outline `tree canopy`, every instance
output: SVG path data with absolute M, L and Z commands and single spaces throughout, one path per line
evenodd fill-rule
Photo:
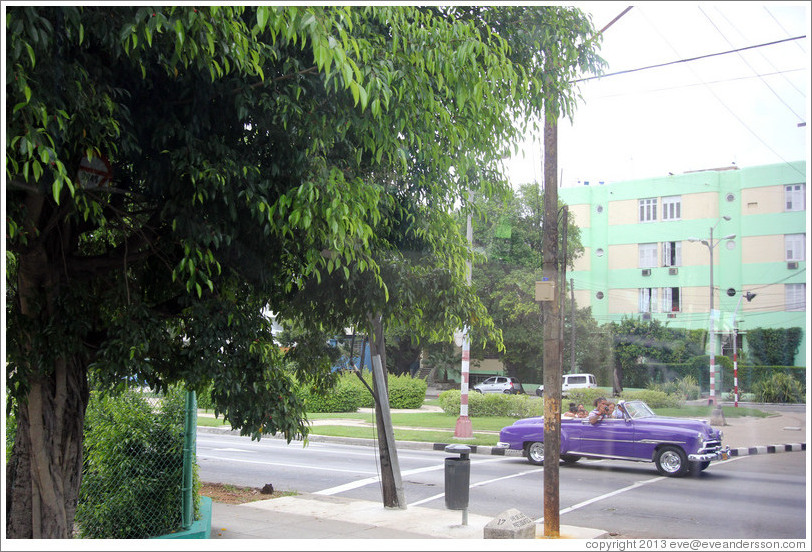
M 70 532 L 81 473 L 81 436 L 90 373 L 107 388 L 134 376 L 160 390 L 179 380 L 198 390 L 212 380 L 218 412 L 247 435 L 283 432 L 289 439 L 306 434 L 303 409 L 292 390 L 293 378 L 323 387 L 331 382 L 324 342 L 315 337 L 297 343 L 296 352 L 314 360 L 289 373 L 272 335 L 267 308 L 313 332 L 362 324 L 369 313 L 382 314 L 405 326 L 429 328 L 439 336 L 465 324 L 481 330 L 484 338 L 499 339 L 486 309 L 465 286 L 465 266 L 470 255 L 452 212 L 469 209 L 466 192 L 473 184 L 486 195 L 505 185 L 501 161 L 521 135 L 516 123 L 545 109 L 568 115 L 574 96 L 565 70 L 552 76 L 541 71 L 544 56 L 560 56 L 561 68 L 597 66 L 591 25 L 579 10 L 551 7 L 525 8 L 522 40 L 501 22 L 523 20 L 515 9 L 388 7 L 125 7 L 34 6 L 6 8 L 7 382 L 19 425 L 9 472 L 8 537 L 66 537 Z M 410 299 L 408 293 L 424 282 L 440 300 Z

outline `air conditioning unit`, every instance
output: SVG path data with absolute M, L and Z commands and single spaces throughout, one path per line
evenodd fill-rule
M 650 313 L 647 312 L 642 314 L 642 320 L 651 320 L 651 313 Z
M 794 270 L 798 268 L 798 262 L 796 261 L 789 261 L 791 262 L 787 262 L 787 268 L 791 270 Z
M 673 267 L 671 268 L 669 268 L 669 275 L 677 275 L 678 273 L 678 269 Z
M 645 276 L 650 276 L 651 274 L 651 269 L 642 269 L 642 275 Z

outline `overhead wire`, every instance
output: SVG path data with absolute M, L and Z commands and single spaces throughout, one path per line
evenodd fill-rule
M 807 38 L 805 34 L 800 36 L 792 37 L 755 45 L 709 54 L 687 58 L 656 64 L 599 75 L 595 75 L 569 81 L 574 84 L 599 79 L 633 73 L 653 69 L 715 57 L 778 44 Z M 671 48 L 676 52 L 672 45 L 662 35 L 657 28 L 652 25 Z
M 707 90 L 727 112 L 743 126 L 746 130 L 779 159 L 788 166 L 805 177 L 806 175 L 802 173 L 781 155 L 777 152 L 721 99 L 712 87 L 708 86 L 700 76 L 689 65 L 689 67 L 699 81 L 706 85 Z M 661 33 L 659 29 L 647 16 L 644 10 L 640 10 L 644 18 L 648 23 L 660 36 L 665 43 L 678 55 L 680 54 L 667 38 Z M 775 44 L 801 38 L 805 38 L 805 35 L 802 36 L 773 42 L 768 44 Z M 730 51 L 728 53 L 755 48 L 751 46 Z M 707 56 L 701 56 L 693 59 L 700 59 Z
M 775 90 L 767 81 L 760 77 L 761 81 L 776 97 L 782 103 L 797 117 L 799 121 L 803 122 L 804 118 L 795 111 Z M 725 41 L 732 47 L 734 46 L 732 43 L 722 31 L 716 23 L 703 9 L 701 5 L 698 8 Z M 753 67 L 741 53 L 742 52 L 737 52 L 741 60 L 752 70 L 755 75 L 758 72 Z M 728 21 L 735 30 L 735 26 Z

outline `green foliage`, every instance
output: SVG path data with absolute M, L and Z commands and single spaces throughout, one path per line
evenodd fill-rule
M 11 413 L 6 417 L 5 452 L 6 465 L 10 461 L 16 435 L 17 426 L 16 419 L 16 413 Z
M 427 385 L 425 380 L 418 378 L 414 378 L 407 374 L 395 376 L 390 374 L 387 379 L 390 408 L 405 409 L 416 409 L 422 406 L 426 395 Z
M 215 408 L 215 404 L 213 400 L 212 394 L 214 390 L 213 382 L 207 385 L 196 393 L 197 399 L 197 405 L 199 409 L 207 410 L 211 410 Z
M 543 407 L 543 400 L 524 394 L 517 395 L 497 393 L 482 394 L 474 392 L 468 395 L 469 417 L 504 416 L 522 418 L 542 415 Z M 461 394 L 459 390 L 445 390 L 439 395 L 440 406 L 447 415 L 460 416 Z
M 593 409 L 595 400 L 600 397 L 611 399 L 611 392 L 598 388 L 587 388 L 583 389 L 576 389 L 568 391 L 565 403 L 574 402 L 578 405 L 583 405 L 586 410 L 590 411 Z
M 677 407 L 684 403 L 684 399 L 680 395 L 674 394 L 668 394 L 663 391 L 650 389 L 632 390 L 625 390 L 613 402 L 621 399 L 628 400 L 642 400 L 652 408 L 668 408 Z
M 704 332 L 700 330 L 688 330 L 668 327 L 657 320 L 643 321 L 635 317 L 625 317 L 619 322 L 609 324 L 614 341 L 614 356 L 616 365 L 622 372 L 622 387 L 644 387 L 653 381 L 653 368 L 647 364 L 669 364 L 686 362 L 702 354 Z
M 769 379 L 765 379 L 758 382 L 752 387 L 756 402 L 773 403 L 800 403 L 805 402 L 805 394 L 804 385 L 789 375 L 782 373 L 774 373 Z
M 747 332 L 746 337 L 748 347 L 750 363 L 765 365 L 790 366 L 794 364 L 803 335 L 803 328 L 756 328 Z
M 298 393 L 307 412 L 321 413 L 330 412 L 356 412 L 363 402 L 364 390 L 351 379 L 356 377 L 351 374 L 345 374 L 338 378 L 336 385 L 332 388 L 321 392 L 300 385 Z
M 83 477 L 76 514 L 81 538 L 144 538 L 171 533 L 181 527 L 181 513 L 185 392 L 179 387 L 173 387 L 156 407 L 135 390 L 128 390 L 120 395 L 105 395 L 95 391 L 87 410 Z M 195 499 L 199 481 L 195 472 Z
M 687 400 L 695 400 L 700 398 L 700 388 L 696 378 L 690 375 L 687 375 L 682 378 L 667 382 L 650 384 L 649 389 L 659 391 L 669 394 L 679 396 Z
M 351 372 L 345 372 L 339 376 L 335 387 L 322 394 L 315 393 L 304 389 L 300 386 L 299 392 L 308 412 L 318 413 L 341 412 L 355 412 L 359 407 L 371 408 L 375 406 L 374 399 L 369 390 L 358 378 L 356 374 Z M 388 374 L 389 405 L 391 409 L 416 409 L 421 407 L 424 403 L 427 386 L 425 380 L 414 378 L 406 374 L 396 375 Z M 371 372 L 365 370 L 363 377 L 369 386 L 374 389 Z

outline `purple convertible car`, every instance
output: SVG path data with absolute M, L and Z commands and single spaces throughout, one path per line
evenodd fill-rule
M 708 467 L 711 461 L 727 459 L 730 447 L 722 448 L 722 432 L 711 427 L 707 421 L 657 416 L 642 400 L 620 401 L 623 418 L 607 418 L 594 425 L 590 424 L 587 418 L 561 418 L 561 460 L 567 463 L 577 462 L 581 457 L 654 462 L 659 473 L 666 476 L 677 477 L 684 476 L 689 472 L 698 473 Z M 497 447 L 522 451 L 531 464 L 542 465 L 544 460 L 544 429 L 542 416 L 518 420 L 501 430 Z

